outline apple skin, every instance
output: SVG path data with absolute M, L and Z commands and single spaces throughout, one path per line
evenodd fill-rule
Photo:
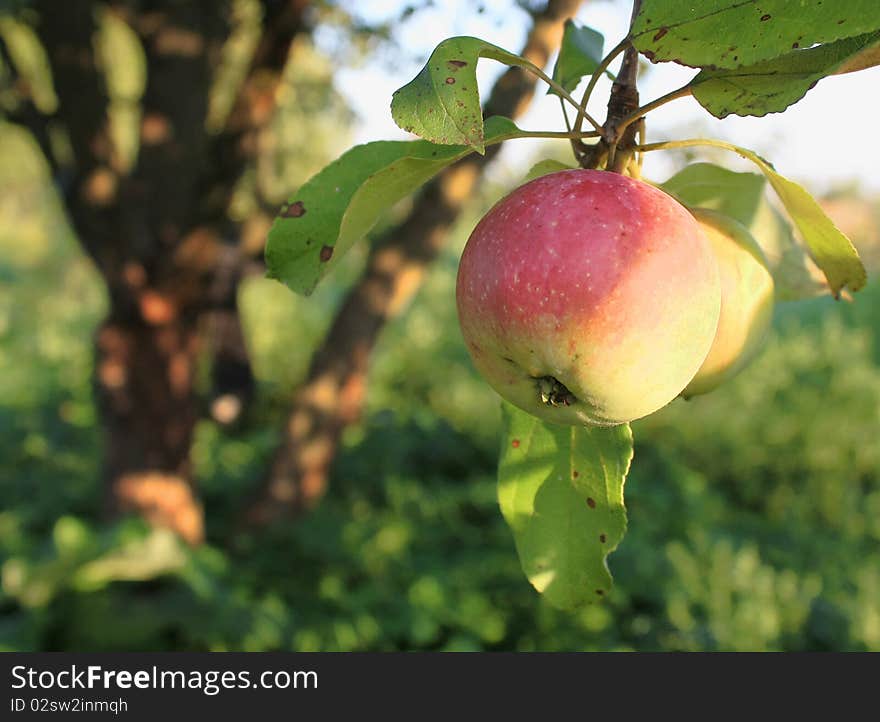
M 575 169 L 552 173 L 528 182 L 497 203 L 478 224 L 467 242 L 459 267 L 456 294 L 461 331 L 476 368 L 503 398 L 544 421 L 570 425 L 617 425 L 648 415 L 676 398 L 701 367 L 715 336 L 721 302 L 717 264 L 710 245 L 687 209 L 655 186 L 611 172 Z
M 716 335 L 709 353 L 697 373 L 681 394 L 687 398 L 711 391 L 734 376 L 750 362 L 760 349 L 772 322 L 774 303 L 774 282 L 763 252 L 746 227 L 732 218 L 713 210 L 694 208 L 692 213 L 712 246 L 718 262 L 721 285 L 721 311 Z

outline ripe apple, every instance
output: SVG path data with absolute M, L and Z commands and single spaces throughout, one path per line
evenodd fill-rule
M 685 398 L 709 392 L 735 375 L 753 359 L 765 338 L 772 320 L 774 301 L 774 284 L 765 256 L 756 241 L 744 226 L 734 219 L 713 210 L 694 208 L 692 212 L 703 232 L 710 242 L 718 262 L 721 287 L 721 311 L 715 338 L 708 355 L 697 373 L 681 394 Z
M 677 397 L 702 365 L 715 336 L 721 302 L 717 263 L 710 245 L 691 214 L 673 198 L 649 184 L 613 172 L 577 169 L 551 173 L 526 183 L 497 203 L 479 223 L 466 244 L 459 268 L 456 293 L 461 331 L 476 367 L 499 394 L 518 407 L 546 421 L 572 425 L 616 425 L 650 414 Z

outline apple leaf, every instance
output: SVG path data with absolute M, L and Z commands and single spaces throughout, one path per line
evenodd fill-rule
M 875 0 L 837 0 L 822 2 L 793 2 L 789 0 L 702 0 L 698 3 L 688 0 L 643 0 L 630 34 L 636 48 L 652 61 L 672 61 L 692 67 L 713 68 L 735 68 L 771 59 L 797 48 L 808 48 L 818 43 L 828 43 L 862 34 L 880 30 L 880 4 Z
M 476 78 L 476 63 L 481 56 L 509 65 L 535 70 L 535 66 L 524 58 L 478 38 L 462 36 L 445 39 L 433 51 L 426 65 L 414 79 L 393 94 L 391 106 L 392 117 L 399 127 L 434 143 L 445 145 L 466 145 L 482 154 L 485 149 L 483 120 Z
M 835 299 L 846 286 L 853 292 L 860 290 L 867 282 L 866 271 L 853 244 L 834 224 L 814 198 L 800 185 L 777 173 L 771 164 L 752 151 L 738 148 L 737 152 L 757 165 L 767 178 L 810 250 L 814 260 L 825 275 Z
M 523 184 L 535 179 L 551 173 L 563 170 L 570 170 L 574 167 L 553 159 L 544 159 L 533 165 L 524 178 Z
M 709 163 L 693 163 L 680 171 L 659 186 L 665 191 L 686 205 L 712 209 L 734 218 L 747 227 L 750 227 L 764 196 L 766 180 L 761 174 L 746 172 L 740 173 Z
M 880 65 L 880 36 L 873 34 L 873 39 L 866 43 L 859 51 L 849 58 L 836 69 L 834 74 L 838 75 L 850 73 Z
M 559 54 L 554 68 L 552 78 L 560 84 L 567 92 L 575 89 L 583 77 L 593 74 L 598 67 L 603 57 L 604 38 L 602 34 L 586 26 L 578 26 L 570 19 L 565 22 L 564 32 Z M 552 86 L 547 93 L 556 93 Z
M 731 114 L 742 116 L 762 116 L 768 113 L 780 112 L 801 99 L 820 79 L 832 74 L 849 62 L 861 64 L 872 61 L 863 51 L 867 48 L 875 47 L 880 37 L 879 31 L 803 50 L 796 50 L 770 60 L 734 69 L 702 70 L 690 83 L 695 99 L 714 116 L 723 118 Z M 876 57 L 873 62 L 880 62 Z
M 783 301 L 810 298 L 830 292 L 827 280 L 812 258 L 806 246 L 795 238 L 790 224 L 769 201 L 766 195 L 766 178 L 761 174 L 733 171 L 708 163 L 696 163 L 688 166 L 659 186 L 688 207 L 700 207 L 716 210 L 737 220 L 747 228 L 764 252 L 774 281 L 776 299 Z
M 626 529 L 623 489 L 633 453 L 632 433 L 628 425 L 612 427 L 572 427 L 547 424 L 506 403 L 504 407 L 505 426 L 498 475 L 498 497 L 502 512 L 513 533 L 522 568 L 532 585 L 557 608 L 572 609 L 607 596 L 613 582 L 605 560 L 622 539 Z
M 383 213 L 443 169 L 471 152 L 472 148 L 465 146 L 441 146 L 422 140 L 412 141 L 377 141 L 354 147 L 307 181 L 289 201 L 283 205 L 269 233 L 265 254 L 269 277 L 279 280 L 296 292 L 308 295 L 349 249 L 368 232 Z M 493 143 L 518 135 L 520 131 L 510 119 L 495 115 L 486 122 L 486 143 Z

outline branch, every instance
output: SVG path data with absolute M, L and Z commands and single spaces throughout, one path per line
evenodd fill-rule
M 426 269 L 445 244 L 450 226 L 475 190 L 485 166 L 496 154 L 501 146 L 491 146 L 484 156 L 473 155 L 448 169 L 427 185 L 406 221 L 372 247 L 364 274 L 349 292 L 321 346 L 314 355 L 307 378 L 294 400 L 283 438 L 268 475 L 247 512 L 245 522 L 254 525 L 265 524 L 286 515 L 296 514 L 315 505 L 326 489 L 328 472 L 343 429 L 359 417 L 365 393 L 368 365 L 377 337 L 387 321 L 400 313 L 418 290 Z M 522 54 L 536 65 L 542 68 L 561 41 L 564 21 L 575 13 L 582 0 L 550 0 L 545 11 L 537 17 Z M 518 68 L 512 68 L 499 78 L 486 104 L 483 115 L 522 116 L 536 87 L 533 76 Z
M 641 120 L 650 112 L 674 100 L 692 95 L 692 88 L 689 84 L 670 92 L 654 100 L 639 108 L 623 118 L 617 123 L 615 139 L 618 143 L 622 137 L 624 132 L 631 124 Z
M 638 52 L 627 37 L 612 50 L 603 62 L 605 68 L 614 57 L 623 52 L 623 61 L 613 84 L 608 104 L 603 137 L 599 142 L 589 148 L 580 158 L 580 165 L 585 168 L 595 168 L 604 163 L 609 170 L 621 172 L 626 168 L 633 153 L 631 149 L 635 142 L 636 127 L 620 127 L 621 121 L 628 119 L 640 107 L 636 82 L 638 69 Z M 582 101 L 582 107 L 586 107 L 589 96 L 600 74 L 598 71 L 592 78 Z M 633 0 L 631 25 L 640 10 L 641 0 Z

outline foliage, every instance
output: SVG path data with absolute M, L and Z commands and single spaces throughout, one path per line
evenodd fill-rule
M 617 583 L 605 603 L 570 614 L 556 611 L 532 591 L 519 568 L 511 535 L 499 513 L 495 487 L 495 459 L 501 420 L 494 394 L 474 376 L 456 328 L 451 294 L 458 251 L 470 226 L 501 189 L 495 189 L 459 223 L 452 248 L 438 262 L 416 303 L 387 330 L 372 371 L 368 417 L 347 435 L 326 502 L 300 524 L 268 535 L 234 539 L 233 520 L 243 486 L 263 467 L 276 439 L 267 423 L 226 432 L 207 422 L 200 426 L 194 456 L 208 512 L 210 544 L 189 550 L 134 521 L 107 527 L 98 519 L 97 438 L 90 392 L 90 329 L 103 310 L 99 282 L 56 217 L 34 211 L 45 203 L 59 211 L 45 185 L 32 185 L 5 197 L 0 295 L 3 334 L 0 381 L 0 499 L 0 645 L 6 649 L 283 649 L 372 650 L 403 649 L 880 650 L 880 416 L 880 286 L 870 284 L 857 304 L 834 304 L 827 298 L 780 307 L 773 339 L 759 359 L 736 380 L 709 396 L 674 405 L 635 426 L 638 460 L 627 481 L 629 529 L 625 543 L 608 559 Z M 271 418 L 279 391 L 295 381 L 280 360 L 297 354 L 293 367 L 302 369 L 309 349 L 295 349 L 284 323 L 267 325 L 251 322 L 263 392 L 260 413 Z M 337 299 L 348 271 L 318 288 L 322 304 Z M 317 317 L 303 326 L 311 345 L 322 333 Z M 20 148 L 13 156 L 22 181 L 30 156 Z M 247 291 L 256 303 L 273 285 L 263 281 Z M 134 554 L 142 561 L 139 569 L 119 562 Z M 293 311 L 307 313 L 313 302 L 297 301 Z
M 825 44 L 877 30 L 880 10 L 874 0 L 838 0 L 832 3 L 800 3 L 795 12 L 788 0 L 764 0 L 760 3 L 731 0 L 704 0 L 697 8 L 688 0 L 643 0 L 632 30 L 635 46 L 653 61 L 673 61 L 693 67 L 736 68 L 783 56 L 793 48 L 809 48 L 816 44 Z M 724 38 L 724 43 L 719 44 L 718 38 Z
M 283 205 L 274 223 L 266 250 L 266 257 L 271 277 L 279 279 L 300 293 L 310 294 L 320 278 L 329 273 L 354 244 L 370 231 L 382 214 L 411 192 L 414 187 L 424 183 L 445 168 L 469 153 L 466 146 L 436 146 L 425 141 L 381 141 L 355 146 L 308 181 L 297 191 L 296 198 Z M 486 123 L 485 142 L 496 142 L 517 132 L 516 126 L 507 119 L 496 117 Z
M 603 56 L 604 36 L 591 28 L 578 26 L 574 21 L 568 20 L 565 24 L 563 37 L 557 63 L 555 64 L 552 78 L 567 91 L 572 92 L 584 76 L 591 75 L 598 68 Z M 556 92 L 551 86 L 547 93 Z
M 607 556 L 616 549 L 625 532 L 626 516 L 623 501 L 623 486 L 632 458 L 632 433 L 627 423 L 612 427 L 569 427 L 542 424 L 538 419 L 506 403 L 504 407 L 505 426 L 499 464 L 498 498 L 502 512 L 514 532 L 517 548 L 524 571 L 535 588 L 554 604 L 564 608 L 574 608 L 610 592 L 611 580 L 607 565 Z
M 465 36 L 443 39 L 416 77 L 393 94 L 390 113 L 399 127 L 424 139 L 411 143 L 375 141 L 350 150 L 311 179 L 282 207 L 269 235 L 266 258 L 270 276 L 307 295 L 341 257 L 367 233 L 384 212 L 450 164 L 473 151 L 484 155 L 487 144 L 520 137 L 567 137 L 581 167 L 641 176 L 640 154 L 655 150 L 706 145 L 727 149 L 754 163 L 767 179 L 799 234 L 797 238 L 785 221 L 772 211 L 766 241 L 782 258 L 800 255 L 803 263 L 775 263 L 773 271 L 783 298 L 798 298 L 813 265 L 821 270 L 834 297 L 861 290 L 868 280 L 857 250 L 805 188 L 776 172 L 771 163 L 753 152 L 723 141 L 696 139 L 644 144 L 631 129 L 656 108 L 689 94 L 719 119 L 731 114 L 760 116 L 786 109 L 825 76 L 865 68 L 879 62 L 880 12 L 864 0 L 848 0 L 836 6 L 808 6 L 795 16 L 778 2 L 755 4 L 716 0 L 696 8 L 691 3 L 650 1 L 634 3 L 634 19 L 625 37 L 602 59 L 603 35 L 567 21 L 552 79 L 527 59 L 478 38 Z M 514 465 L 509 446 L 502 446 L 498 488 L 505 516 L 514 533 L 523 569 L 534 585 L 562 608 L 574 609 L 586 602 L 589 587 L 604 595 L 609 581 L 606 568 L 582 540 L 607 537 L 600 515 L 581 514 L 576 520 L 567 506 L 584 495 L 572 475 L 556 473 L 571 466 L 573 457 L 591 456 L 597 468 L 623 469 L 613 497 L 623 516 L 622 488 L 631 457 L 631 444 L 611 444 L 612 459 L 603 457 L 603 444 L 591 444 L 591 431 L 567 440 L 551 427 L 535 431 L 537 443 Z M 559 96 L 567 131 L 521 131 L 507 118 L 493 117 L 484 125 L 475 65 L 482 56 L 522 70 L 542 79 Z M 686 85 L 638 108 L 636 85 L 638 51 L 654 62 L 672 61 L 701 70 Z M 763 185 L 748 177 L 703 165 L 697 195 L 711 195 L 716 205 L 739 205 L 733 189 L 743 183 L 754 188 L 752 206 L 735 218 L 753 231 L 763 198 Z M 608 105 L 608 115 L 601 125 L 585 111 L 596 82 L 620 53 L 625 56 Z M 689 205 L 694 189 L 678 184 L 678 199 Z M 569 93 L 589 76 L 580 102 Z M 566 101 L 578 111 L 573 124 L 565 113 Z M 549 166 L 537 164 L 528 177 L 542 175 Z M 517 414 L 508 417 L 508 431 L 517 424 Z M 581 132 L 585 119 L 595 130 Z M 583 141 L 596 138 L 591 149 Z
M 498 490 L 514 541 L 498 515 L 494 456 L 500 421 L 494 396 L 475 379 L 455 327 L 451 296 L 456 257 L 444 256 L 419 301 L 387 334 L 372 373 L 368 416 L 347 432 L 327 503 L 297 526 L 253 537 L 238 533 L 235 520 L 244 485 L 264 468 L 277 437 L 264 426 L 225 430 L 203 421 L 192 453 L 209 511 L 209 545 L 190 550 L 168 533 L 129 520 L 108 526 L 99 521 L 96 416 L 90 397 L 91 358 L 87 338 L 106 301 L 90 267 L 76 254 L 31 139 L 4 125 L 0 130 L 0 151 L 21 161 L 0 177 L 4 193 L 0 272 L 0 445 L 0 648 L 22 649 L 880 649 L 880 453 L 875 442 L 880 421 L 878 285 L 869 286 L 860 305 L 829 313 L 827 298 L 778 310 L 777 337 L 749 372 L 706 399 L 673 405 L 636 425 L 638 463 L 628 480 L 630 537 L 610 559 L 619 584 L 611 594 L 605 560 L 627 526 L 621 491 L 633 448 L 629 429 L 558 431 L 517 415 L 509 416 Z M 713 0 L 695 17 L 692 3 L 644 0 L 628 39 L 651 61 L 672 60 L 699 69 L 689 84 L 603 129 L 585 114 L 590 84 L 572 131 L 521 131 L 505 118 L 482 119 L 474 69 L 481 56 L 536 73 L 567 103 L 584 75 L 604 73 L 623 43 L 601 60 L 602 36 L 569 23 L 553 79 L 520 57 L 476 38 L 458 37 L 442 42 L 416 79 L 396 93 L 391 109 L 398 124 L 426 140 L 373 143 L 354 149 L 304 185 L 283 208 L 270 237 L 268 260 L 273 275 L 305 294 L 337 263 L 342 271 L 318 291 L 325 303 L 336 301 L 363 251 L 342 255 L 412 190 L 467 153 L 511 137 L 542 136 L 606 143 L 609 168 L 627 126 L 671 99 L 690 93 L 716 117 L 783 111 L 825 76 L 880 63 L 877 4 L 858 0 L 807 8 L 795 18 L 776 0 L 755 4 Z M 799 235 L 772 210 L 781 261 L 774 270 L 790 297 L 806 297 L 813 260 L 834 294 L 866 286 L 859 254 L 809 194 L 751 151 L 710 140 L 753 161 L 776 192 Z M 325 59 L 306 51 L 307 80 L 291 86 L 275 120 L 277 144 L 239 189 L 231 214 L 244 219 L 261 197 L 274 198 L 303 179 L 289 172 L 293 158 L 310 171 L 340 139 L 317 128 L 306 151 L 298 133 L 310 102 L 343 118 Z M 279 415 L 280 390 L 296 383 L 325 320 L 308 305 L 274 302 L 269 285 L 251 284 L 243 299 L 263 390 L 258 409 L 264 420 Z M 124 166 L 137 155 L 138 98 L 144 92 L 143 61 L 111 63 L 106 59 L 133 52 L 126 27 L 105 13 L 94 43 L 109 71 L 110 125 Z M 767 214 L 761 177 L 696 166 L 702 187 L 679 183 L 674 192 L 687 202 L 743 206 L 733 188 L 746 188 L 752 201 L 745 224 Z M 43 111 L 57 102 L 46 87 L 45 60 L 28 27 L 5 18 L 0 31 Z M 242 0 L 208 119 L 216 126 L 232 107 L 222 88 L 253 44 L 253 5 Z M 564 616 L 549 605 L 576 607 L 593 588 L 608 601 Z M 548 593 L 543 600 L 532 595 L 515 562 L 514 543 L 531 582 Z M 637 152 L 706 143 L 692 140 L 637 146 Z M 4 71 L 1 105 L 16 110 Z M 520 435 L 535 439 L 515 458 Z M 601 485 L 607 504 L 588 503 Z M 579 546 L 578 534 L 607 546 Z M 296 318 L 295 344 L 284 325 Z M 531 176 L 553 170 L 545 160 Z M 731 45 L 718 47 L 719 27 Z M 557 577 L 546 579 L 549 557 Z M 585 118 L 597 131 L 580 132 Z
M 775 112 L 780 112 L 799 100 L 822 78 L 838 72 L 863 53 L 865 47 L 875 45 L 880 39 L 880 32 L 875 31 L 858 36 L 800 51 L 796 50 L 772 60 L 732 69 L 704 69 L 692 80 L 694 96 L 700 104 L 716 117 L 723 118 L 730 114 L 761 116 Z

